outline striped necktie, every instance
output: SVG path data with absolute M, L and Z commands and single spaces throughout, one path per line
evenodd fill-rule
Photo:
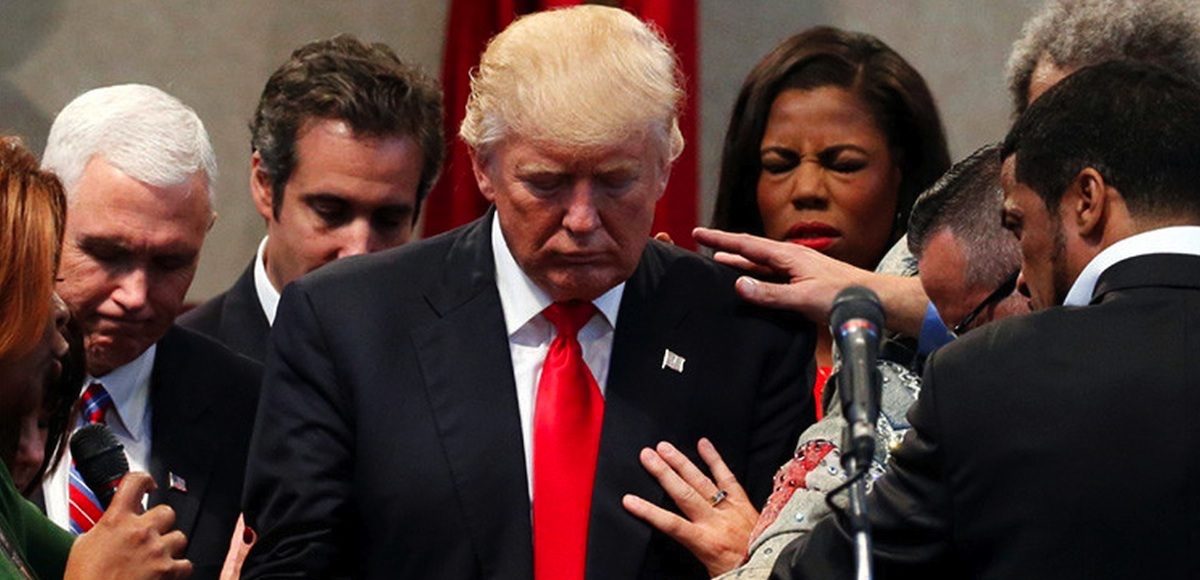
M 72 459 L 69 478 L 69 506 L 70 532 L 76 535 L 84 533 L 91 529 L 104 512 L 96 496 L 81 477 Z M 106 413 L 114 407 L 111 397 L 99 382 L 93 382 L 85 390 L 79 401 L 80 412 L 83 425 L 94 424 L 106 424 Z

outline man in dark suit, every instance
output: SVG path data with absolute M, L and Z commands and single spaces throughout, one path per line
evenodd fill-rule
M 211 336 L 243 355 L 262 361 L 282 288 L 300 276 L 338 258 L 381 250 L 409 242 L 422 202 L 440 171 L 444 145 L 440 89 L 418 70 L 401 62 L 386 44 L 366 44 L 347 34 L 303 45 L 268 79 L 252 121 L 251 196 L 268 229 L 252 262 L 230 289 L 180 317 L 178 324 Z
M 868 504 L 878 577 L 1064 578 L 1197 577 L 1195 523 L 1200 517 L 1200 449 L 1194 411 L 1200 407 L 1200 358 L 1200 163 L 1200 86 L 1151 65 L 1111 62 L 1080 70 L 1042 95 L 1017 121 L 1003 146 L 1004 224 L 1018 237 L 1022 252 L 1022 284 L 1039 313 L 988 325 L 931 356 L 921 396 L 909 416 L 914 429 L 893 457 L 892 470 L 878 481 Z M 776 578 L 850 578 L 853 557 L 842 521 L 830 519 L 786 549 L 773 573 Z
M 486 578 L 707 578 L 701 563 L 622 509 L 621 496 L 631 492 L 661 503 L 663 494 L 638 463 L 638 451 L 663 440 L 683 444 L 706 434 L 723 448 L 732 471 L 754 483 L 749 494 L 760 503 L 769 492 L 770 478 L 812 411 L 805 374 L 812 355 L 812 330 L 805 322 L 742 304 L 733 291 L 734 272 L 694 254 L 649 240 L 653 210 L 683 143 L 677 124 L 681 96 L 672 51 L 643 22 L 613 7 L 585 6 L 526 16 L 493 39 L 482 60 L 461 134 L 472 150 L 481 192 L 496 205 L 485 217 L 453 232 L 405 247 L 334 263 L 296 282 L 284 292 L 268 355 L 264 397 L 252 446 L 244 506 L 248 523 L 259 533 L 243 577 Z
M 216 164 L 204 127 L 193 111 L 168 94 L 146 85 L 121 85 L 88 91 L 63 108 L 51 129 L 42 165 L 60 175 L 67 193 L 68 207 L 57 290 L 74 312 L 84 332 L 88 377 L 76 428 L 87 423 L 105 423 L 123 445 L 133 471 L 148 471 L 157 483 L 149 502 L 173 507 L 178 528 L 190 538 L 185 556 L 194 563 L 197 578 L 216 578 L 239 514 L 243 475 L 261 375 L 260 366 L 205 337 L 172 325 L 195 271 L 202 242 L 214 218 L 209 190 Z M 76 477 L 69 454 L 42 487 L 47 514 L 60 525 L 77 533 L 88 530 L 100 512 L 91 490 Z

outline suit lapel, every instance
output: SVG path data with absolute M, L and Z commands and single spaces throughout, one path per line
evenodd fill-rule
M 587 573 L 588 578 L 636 578 L 642 566 L 651 533 L 649 526 L 628 513 L 621 504 L 621 497 L 629 492 L 661 505 L 666 493 L 640 465 L 638 454 L 642 448 L 672 437 L 677 431 L 686 392 L 681 374 L 662 370 L 663 350 L 672 346 L 671 337 L 691 309 L 686 295 L 677 295 L 662 285 L 668 265 L 664 254 L 652 243 L 644 252 L 638 269 L 627 283 L 619 312 L 605 396 L 605 412 L 589 530 Z
M 220 326 L 217 331 L 217 338 L 236 352 L 243 353 L 256 360 L 261 361 L 265 359 L 266 343 L 270 327 L 258 298 L 254 280 L 254 261 L 250 265 L 238 279 L 226 295 L 222 308 Z
M 220 426 L 209 425 L 206 417 L 211 404 L 210 391 L 196 378 L 205 374 L 186 367 L 179 355 L 174 335 L 179 331 L 173 327 L 159 343 L 151 378 L 150 399 L 152 412 L 150 472 L 157 486 L 150 496 L 150 506 L 167 503 L 176 513 L 176 528 L 190 536 L 204 495 L 212 464 L 219 447 Z
M 413 340 L 424 376 L 427 394 L 466 519 L 465 523 L 485 577 L 527 577 L 532 575 L 532 542 L 528 491 L 522 436 L 511 359 L 495 277 L 490 244 L 491 213 L 468 228 L 448 253 L 441 281 L 425 291 L 427 301 L 440 318 L 436 322 L 413 331 Z

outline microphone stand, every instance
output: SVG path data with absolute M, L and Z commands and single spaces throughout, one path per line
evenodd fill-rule
M 871 556 L 872 550 L 872 542 L 869 523 L 867 516 L 866 499 L 867 474 L 869 470 L 870 462 L 860 467 L 857 458 L 852 454 L 844 455 L 844 466 L 853 481 L 849 489 L 849 508 L 848 512 L 850 528 L 854 541 L 856 580 L 872 580 L 874 576 Z
M 849 531 L 853 538 L 856 575 L 857 580 L 873 580 L 872 541 L 866 498 L 869 473 L 876 443 L 876 430 L 873 422 L 855 414 L 853 419 L 848 415 L 843 437 L 843 451 L 841 461 L 848 476 L 847 482 L 849 499 L 849 508 L 846 513 L 849 525 Z M 875 368 L 870 369 L 872 379 L 878 381 Z M 839 389 L 850 386 L 841 383 L 839 372 Z

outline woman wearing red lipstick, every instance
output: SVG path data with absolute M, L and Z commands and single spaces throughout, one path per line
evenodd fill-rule
M 937 180 L 950 164 L 938 110 L 923 79 L 905 60 L 873 36 L 820 27 L 792 36 L 767 55 L 749 74 L 737 99 L 726 136 L 713 226 L 718 229 L 790 241 L 802 246 L 812 295 L 805 313 L 821 330 L 815 356 L 820 369 L 814 393 L 819 403 L 833 355 L 826 322 L 833 297 L 843 286 L 875 269 L 889 248 L 904 234 L 912 205 L 919 194 Z M 684 545 L 721 579 L 765 578 L 778 547 L 754 546 L 761 559 L 743 567 L 751 539 L 771 525 L 801 488 L 800 507 L 787 514 L 795 526 L 805 526 L 804 517 L 822 513 L 825 493 L 842 481 L 837 471 L 836 444 L 843 424 L 832 417 L 807 431 L 794 457 L 776 475 L 774 492 L 761 517 L 711 443 L 702 439 L 697 450 L 709 468 L 711 479 L 677 448 L 665 443 L 641 453 L 642 464 L 662 485 L 687 517 L 632 501 L 625 508 Z M 890 390 L 897 402 L 912 400 L 918 379 L 898 364 L 888 371 Z M 897 300 L 922 313 L 927 301 L 916 279 L 914 288 L 888 277 L 901 291 L 883 297 L 891 305 Z M 915 288 L 918 305 L 909 304 L 908 290 Z
M 818 26 L 789 38 L 767 55 L 749 74 L 736 101 L 725 140 L 713 227 L 727 231 L 748 233 L 796 243 L 858 268 L 873 270 L 890 246 L 903 235 L 913 201 L 950 166 L 943 128 L 933 97 L 920 74 L 892 49 L 871 35 Z M 819 370 L 814 392 L 820 417 L 822 391 L 832 362 L 831 337 L 822 324 L 815 356 Z

